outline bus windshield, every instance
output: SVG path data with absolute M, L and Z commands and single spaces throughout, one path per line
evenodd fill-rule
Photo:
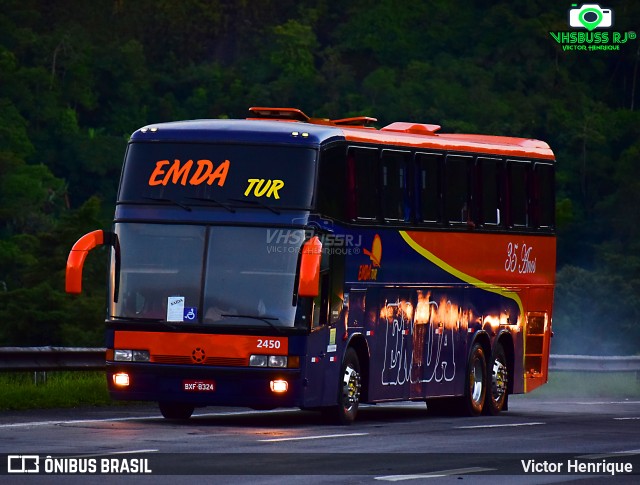
M 305 238 L 303 229 L 288 229 L 286 238 L 276 236 L 283 230 L 260 227 L 175 225 L 132 223 L 120 223 L 115 226 L 121 257 L 119 270 L 112 262 L 110 292 L 113 297 L 117 287 L 118 297 L 110 306 L 110 318 L 122 318 L 144 321 L 233 326 L 261 326 L 294 327 L 296 312 L 293 297 L 299 246 Z M 114 285 L 117 277 L 119 285 Z
M 216 205 L 242 207 L 250 204 L 286 208 L 309 208 L 312 201 L 317 150 L 297 146 L 159 142 L 149 143 L 137 142 L 129 145 L 125 161 L 118 203 L 148 203 L 152 201 L 168 201 L 187 206 L 202 204 L 208 201 Z

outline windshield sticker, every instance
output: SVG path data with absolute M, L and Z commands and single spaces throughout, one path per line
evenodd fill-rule
M 158 160 L 148 182 L 148 186 L 156 186 L 161 185 L 165 186 L 169 183 L 175 185 L 179 184 L 185 186 L 188 180 L 189 185 L 199 185 L 205 182 L 208 185 L 212 185 L 216 180 L 219 187 L 224 186 L 230 166 L 230 160 L 225 160 L 214 169 L 214 165 L 212 161 L 204 159 L 197 161 L 195 170 L 191 173 L 194 166 L 193 160 L 189 160 L 183 165 L 180 160 L 175 159 L 172 165 L 169 160 Z
M 167 316 L 166 320 L 170 322 L 182 322 L 184 318 L 184 310 L 185 298 L 182 296 L 168 296 L 167 312 Z
M 183 321 L 195 321 L 197 318 L 197 308 L 195 307 L 184 307 L 183 317 Z

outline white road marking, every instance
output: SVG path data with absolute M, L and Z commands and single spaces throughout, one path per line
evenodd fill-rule
M 618 417 L 616 418 L 612 418 L 615 420 L 640 420 L 640 417 Z
M 159 452 L 159 449 L 143 449 L 139 450 L 135 450 L 117 451 L 94 454 L 68 455 L 67 458 L 75 458 L 80 457 L 82 458 L 99 457 L 115 455 L 136 454 L 150 453 L 154 453 Z
M 635 450 L 630 450 L 624 451 L 614 452 L 603 454 L 595 454 L 576 456 L 576 458 L 593 460 L 598 459 L 615 458 L 619 458 L 623 456 L 631 456 L 640 454 L 640 448 Z
M 528 423 L 523 423 L 501 424 L 478 425 L 468 426 L 461 426 L 455 428 L 457 429 L 469 429 L 490 428 L 513 427 L 542 425 L 544 425 L 547 423 L 539 422 L 530 422 Z
M 321 435 L 313 436 L 297 437 L 281 438 L 265 439 L 257 440 L 260 442 L 282 442 L 289 441 L 310 440 L 323 439 L 338 438 L 347 437 L 364 436 L 370 433 L 350 433 L 348 434 L 343 434 Z
M 153 415 L 151 416 L 145 416 L 114 418 L 91 419 L 79 420 L 62 420 L 40 421 L 18 423 L 0 424 L 0 429 L 9 428 L 31 427 L 53 425 L 69 425 L 82 424 L 131 421 L 141 420 L 162 419 L 162 415 Z M 205 413 L 194 415 L 193 418 L 200 417 L 235 416 L 272 413 L 277 412 L 283 413 L 300 412 L 299 408 L 291 410 L 244 411 L 232 412 Z
M 466 468 L 436 471 L 422 474 L 402 475 L 394 475 L 375 477 L 376 480 L 392 481 L 393 482 L 399 481 L 432 478 L 440 478 L 455 475 L 465 475 L 471 473 L 475 473 L 493 471 L 497 469 L 489 468 L 473 467 L 471 468 Z
M 604 401 L 591 401 L 593 402 L 585 401 L 578 401 L 580 402 L 576 402 L 573 404 L 584 405 L 600 405 L 621 404 L 640 404 L 640 401 L 612 401 L 608 402 Z

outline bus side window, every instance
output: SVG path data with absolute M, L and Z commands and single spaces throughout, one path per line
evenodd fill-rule
M 504 211 L 502 209 L 502 195 L 503 189 L 502 178 L 503 164 L 500 159 L 478 158 L 477 162 L 478 178 L 478 182 L 479 186 L 477 192 L 479 200 L 477 202 L 479 213 L 476 218 L 477 222 L 486 226 L 498 226 L 502 224 L 502 216 Z
M 382 167 L 381 180 L 381 187 L 384 219 L 388 221 L 408 221 L 410 216 L 410 196 L 408 180 L 407 160 L 410 153 L 388 150 L 384 150 L 382 154 L 381 169 Z
M 330 323 L 332 324 L 344 319 L 345 304 L 344 299 L 344 273 L 345 255 L 339 253 L 331 256 L 331 280 L 330 309 Z M 349 251 L 350 247 L 345 249 Z
M 425 154 L 421 153 L 416 155 L 416 172 L 415 183 L 417 198 L 416 212 L 418 221 L 431 223 L 442 222 L 442 172 L 443 156 L 436 154 Z
M 448 155 L 446 159 L 445 168 L 445 206 L 446 220 L 450 223 L 456 224 L 463 223 L 467 223 L 471 221 L 470 207 L 472 202 L 471 193 L 471 183 L 473 158 L 468 156 L 457 156 Z
M 345 205 L 347 194 L 347 187 L 345 175 L 346 149 L 345 145 L 339 145 L 322 151 L 320 157 L 317 189 L 316 208 L 320 213 L 329 217 L 341 220 L 345 220 Z
M 525 161 L 507 160 L 508 174 L 508 200 L 509 220 L 508 224 L 513 227 L 530 227 L 529 210 L 530 193 L 529 195 L 530 173 L 529 175 L 531 165 L 530 162 Z
M 378 177 L 378 149 L 351 148 L 348 154 L 347 163 L 348 214 L 350 219 L 355 220 L 367 220 L 372 221 L 377 219 L 379 210 Z
M 534 202 L 534 225 L 540 228 L 553 229 L 555 226 L 555 188 L 554 165 L 546 163 L 535 163 L 534 168 L 534 194 L 533 198 Z

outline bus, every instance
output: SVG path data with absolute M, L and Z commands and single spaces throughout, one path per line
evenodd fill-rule
M 556 256 L 554 185 L 555 156 L 546 142 L 522 138 L 440 132 L 438 125 L 398 121 L 376 129 L 376 119 L 364 116 L 334 120 L 309 117 L 297 108 L 253 107 L 246 119 L 195 120 L 152 124 L 133 132 L 126 149 L 112 228 L 87 233 L 71 248 L 66 268 L 66 291 L 81 294 L 83 264 L 90 250 L 105 244 L 109 252 L 106 325 L 106 369 L 109 394 L 116 400 L 155 401 L 166 419 L 188 419 L 197 406 L 233 406 L 267 409 L 290 407 L 322 411 L 340 424 L 352 424 L 361 404 L 400 401 L 423 401 L 431 411 L 494 415 L 508 409 L 508 396 L 530 391 L 547 382 Z

